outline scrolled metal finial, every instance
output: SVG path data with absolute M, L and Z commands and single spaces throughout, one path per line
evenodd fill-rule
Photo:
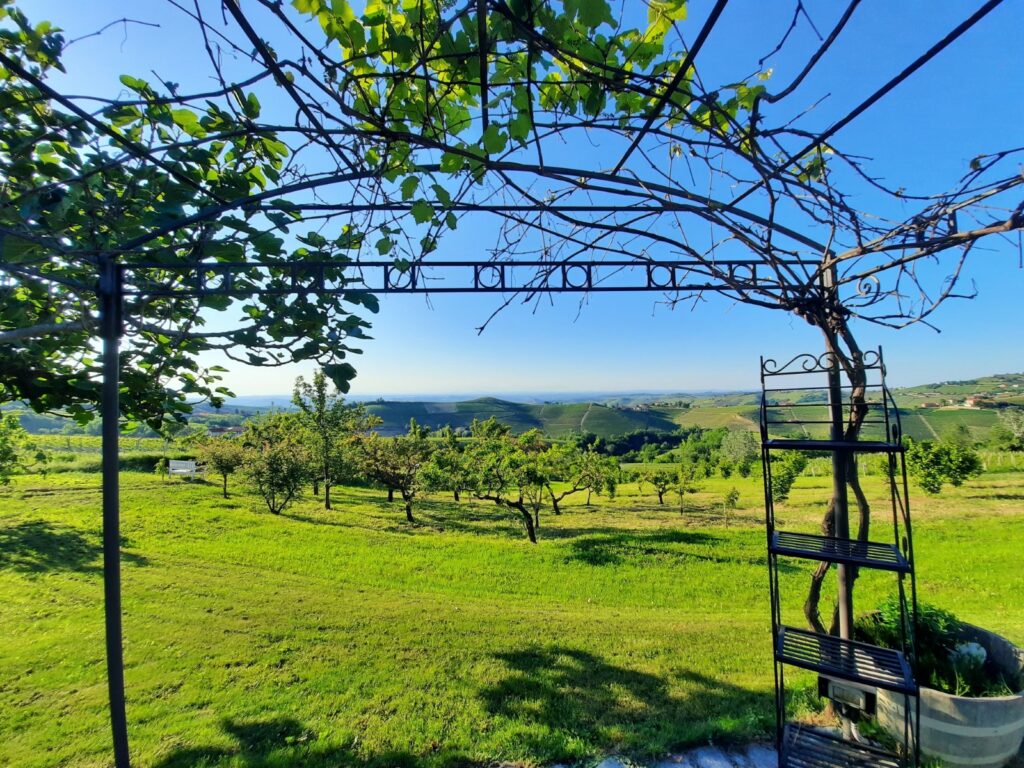
M 857 295 L 864 300 L 863 305 L 870 305 L 876 303 L 881 300 L 882 296 L 880 279 L 874 275 L 859 279 L 857 283 L 856 290 Z
M 831 352 L 826 352 L 818 356 L 811 353 L 802 353 L 780 365 L 775 359 L 765 359 L 762 364 L 762 371 L 764 375 L 778 375 L 802 373 L 821 373 L 829 371 L 833 367 L 834 359 Z
M 879 352 L 873 349 L 869 349 L 864 352 L 862 356 L 862 363 L 865 368 L 872 368 L 881 367 L 881 357 Z

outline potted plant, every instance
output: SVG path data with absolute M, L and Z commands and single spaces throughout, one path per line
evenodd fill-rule
M 979 768 L 1001 768 L 1016 756 L 1024 739 L 1024 652 L 1000 636 L 956 619 L 950 612 L 919 603 L 916 627 L 917 653 L 916 673 L 920 691 L 920 744 L 922 753 L 940 760 L 946 765 Z M 900 630 L 899 602 L 891 598 L 874 613 L 857 620 L 857 638 L 884 647 L 899 648 Z M 905 697 L 877 690 L 877 718 L 880 725 L 894 734 L 903 734 Z M 916 703 L 911 699 L 911 718 L 915 717 Z

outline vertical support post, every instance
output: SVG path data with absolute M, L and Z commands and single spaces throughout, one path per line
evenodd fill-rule
M 130 767 L 124 688 L 120 558 L 119 458 L 119 341 L 122 331 L 122 303 L 123 299 L 120 268 L 109 256 L 102 256 L 99 265 L 98 300 L 102 347 L 101 417 L 102 421 L 102 502 L 105 626 L 108 689 L 115 762 L 116 768 Z

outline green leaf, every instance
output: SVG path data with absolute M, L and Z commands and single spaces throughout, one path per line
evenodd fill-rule
M 564 7 L 569 16 L 577 19 L 592 30 L 605 22 L 614 27 L 615 21 L 608 3 L 604 0 L 565 0 Z
M 383 237 L 375 244 L 379 254 L 383 256 L 388 254 L 393 249 L 394 245 L 393 241 L 387 237 Z
M 138 93 L 149 90 L 150 86 L 146 81 L 127 75 L 121 75 L 119 79 L 121 83 L 130 89 Z
M 419 178 L 416 176 L 409 176 L 401 184 L 402 200 L 408 200 L 412 198 L 416 191 L 419 185 Z
M 441 171 L 448 173 L 455 173 L 462 169 L 465 165 L 466 159 L 462 154 L 446 153 L 441 156 L 440 167 Z
M 419 200 L 411 207 L 411 212 L 416 222 L 422 224 L 432 219 L 434 212 L 432 206 L 425 201 Z
M 500 128 L 495 124 L 491 124 L 485 131 L 482 138 L 485 151 L 489 154 L 497 154 L 503 151 L 507 145 L 508 139 L 508 135 L 501 132 Z

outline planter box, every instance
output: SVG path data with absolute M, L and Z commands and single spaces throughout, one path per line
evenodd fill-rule
M 978 768 L 1001 768 L 1019 753 L 1024 735 L 1024 691 L 1010 696 L 978 698 L 959 697 L 922 686 L 920 735 L 921 751 L 926 755 L 940 759 L 945 765 Z M 1019 676 L 1024 668 L 1024 652 L 1002 637 L 966 624 L 961 640 L 976 642 L 986 649 L 991 660 L 1005 672 Z M 877 716 L 880 723 L 902 739 L 904 721 L 904 696 L 878 690 L 877 695 Z M 910 697 L 911 718 L 915 717 L 915 699 Z

